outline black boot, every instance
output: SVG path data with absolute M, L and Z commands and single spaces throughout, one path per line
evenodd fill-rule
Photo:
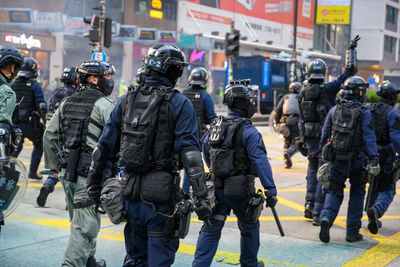
M 291 168 L 293 164 L 292 163 L 291 158 L 288 153 L 286 153 L 284 154 L 285 164 L 285 168 L 289 169 L 290 168 Z
M 29 171 L 28 178 L 38 180 L 42 180 L 43 178 L 43 176 L 38 174 L 38 173 L 33 171 Z
M 258 263 L 258 265 L 256 266 L 260 267 L 264 267 L 265 266 L 264 262 L 259 260 Z
M 106 263 L 104 259 L 96 260 L 93 256 L 88 259 L 86 267 L 106 267 Z
M 377 234 L 380 227 L 379 226 L 379 220 L 378 222 L 379 215 L 377 209 L 374 207 L 372 207 L 367 210 L 368 220 L 369 220 L 368 227 L 369 231 L 373 234 Z
M 37 203 L 39 207 L 44 207 L 46 203 L 47 198 L 50 193 L 50 190 L 49 185 L 45 184 L 40 190 L 40 194 L 39 195 L 37 198 Z
M 363 235 L 362 235 L 358 233 L 359 234 L 349 235 L 346 234 L 346 241 L 349 242 L 355 242 L 363 240 Z
M 313 211 L 314 203 L 310 201 L 306 201 L 305 206 L 305 208 L 304 217 L 309 219 L 313 219 Z
M 321 216 L 317 215 L 313 215 L 313 218 L 312 225 L 316 226 L 320 226 L 320 218 L 319 217 Z
M 330 239 L 330 235 L 329 233 L 330 227 L 330 223 L 328 219 L 327 218 L 323 218 L 321 221 L 321 227 L 319 235 L 320 240 L 325 243 L 329 243 Z

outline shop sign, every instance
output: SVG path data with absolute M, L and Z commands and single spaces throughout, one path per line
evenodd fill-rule
M 63 27 L 63 25 L 62 14 L 58 12 L 38 12 L 37 16 L 36 17 L 35 24 L 36 26 L 41 28 L 58 29 Z
M 157 29 L 153 28 L 141 28 L 139 31 L 138 40 L 141 41 L 149 41 L 153 42 L 157 40 Z
M 316 23 L 319 24 L 350 24 L 350 0 L 318 0 L 317 10 Z
M 31 24 L 32 22 L 32 10 L 29 8 L 0 8 L 0 24 Z
M 176 31 L 160 31 L 159 34 L 159 40 L 157 40 L 161 43 L 176 43 Z
M 92 60 L 96 60 L 105 62 L 107 61 L 107 57 L 105 52 L 101 51 L 97 51 L 93 53 L 91 58 Z
M 41 48 L 41 42 L 39 39 L 35 39 L 32 35 L 28 37 L 27 38 L 25 34 L 22 34 L 18 36 L 11 34 L 5 34 L 5 42 L 8 43 L 18 45 L 27 46 L 25 47 L 29 49 L 34 48 Z
M 133 41 L 137 39 L 137 26 L 133 25 L 120 25 L 118 35 L 116 36 L 117 38 L 122 40 Z

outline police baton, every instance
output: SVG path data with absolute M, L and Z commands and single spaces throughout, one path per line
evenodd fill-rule
M 279 230 L 280 234 L 282 237 L 285 236 L 283 229 L 280 222 L 279 217 L 276 211 L 275 207 L 270 207 L 272 211 L 275 221 Z
M 367 211 L 369 207 L 371 199 L 373 189 L 374 185 L 375 176 L 371 175 L 368 171 L 367 177 L 369 184 L 366 200 L 365 204 L 364 211 Z

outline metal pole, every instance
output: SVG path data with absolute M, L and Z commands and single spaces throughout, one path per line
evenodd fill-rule
M 295 77 L 296 75 L 295 70 L 296 72 L 297 55 L 296 53 L 297 47 L 297 30 L 298 10 L 298 0 L 294 0 L 294 13 L 293 32 L 293 51 L 291 61 L 290 80 L 291 82 L 295 81 Z
M 228 84 L 229 82 L 229 81 L 233 80 L 233 69 L 234 59 L 232 55 L 230 56 L 229 57 L 229 61 L 228 78 Z M 231 23 L 231 33 L 234 33 L 234 20 L 232 20 Z
M 105 0 L 101 0 L 100 3 L 100 15 L 99 22 L 100 32 L 100 36 L 99 51 L 101 51 L 103 50 L 104 36 L 104 28 L 105 20 L 106 6 L 106 2 Z

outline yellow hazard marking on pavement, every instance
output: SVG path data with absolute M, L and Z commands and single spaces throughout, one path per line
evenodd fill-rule
M 44 185 L 41 183 L 36 184 L 30 183 L 26 185 L 29 187 L 41 187 Z M 56 184 L 55 187 L 62 187 L 62 185 L 60 184 Z
M 21 162 L 25 165 L 30 165 L 30 162 Z M 44 163 L 42 162 L 40 162 L 40 165 L 44 165 Z
M 271 168 L 274 171 L 286 171 L 291 172 L 300 171 L 304 172 L 308 170 L 304 168 L 299 169 L 293 168 L 289 169 L 283 168 L 273 168 L 275 167 Z M 304 179 L 303 177 L 300 178 Z
M 379 242 L 379 243 L 358 257 L 350 261 L 342 266 L 384 266 L 400 256 L 400 232 L 397 233 L 389 237 L 378 235 L 371 235 L 373 239 Z
M 273 136 L 277 136 L 279 135 L 274 133 L 270 133 L 268 134 L 262 134 L 263 137 Z
M 278 204 L 281 204 L 289 207 L 293 209 L 297 210 L 301 212 L 304 212 L 305 208 L 304 206 L 297 203 L 281 197 L 279 196 L 277 196 L 278 200 Z
M 69 220 L 65 219 L 44 219 L 26 218 L 22 216 L 16 215 L 11 215 L 10 218 L 15 218 L 22 219 L 27 222 L 43 226 L 47 226 L 66 230 L 70 229 L 70 224 Z M 217 250 L 214 259 L 222 263 L 237 265 L 241 263 L 239 261 L 240 257 L 240 253 L 236 253 L 227 251 Z M 105 229 L 100 229 L 98 236 L 98 238 L 108 239 L 110 240 L 124 242 L 124 238 L 123 233 L 118 232 Z M 180 253 L 191 255 L 194 255 L 196 249 L 195 245 L 180 243 L 178 251 Z M 303 265 L 299 265 L 295 264 L 259 258 L 262 261 L 267 264 L 272 263 L 278 264 L 286 266 L 298 266 L 303 267 Z
M 293 159 L 292 157 L 292 161 L 294 165 L 296 165 L 307 168 L 308 166 L 307 164 L 301 163 L 296 159 Z M 276 159 L 281 160 L 283 161 L 284 159 L 285 158 L 281 156 L 271 155 L 267 155 L 268 158 Z
M 284 140 L 283 138 L 280 138 L 266 139 L 264 137 L 263 141 L 264 139 L 264 143 L 271 143 L 280 142 Z

